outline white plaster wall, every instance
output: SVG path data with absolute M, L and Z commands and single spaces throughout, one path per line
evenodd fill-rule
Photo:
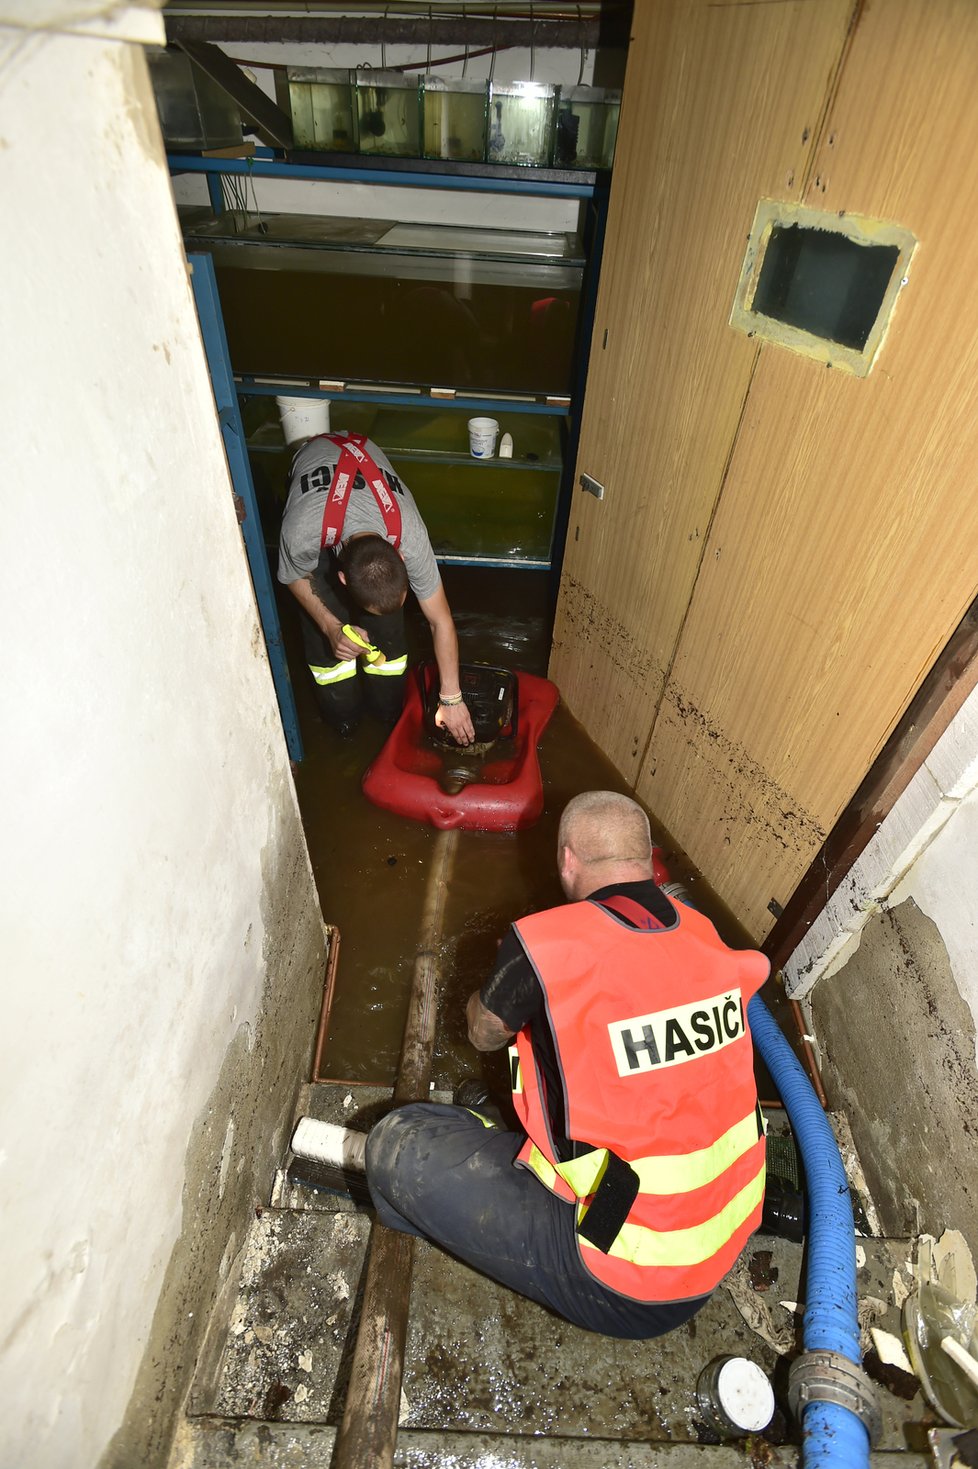
M 295 821 L 294 791 L 236 519 L 143 56 L 138 47 L 99 39 L 0 30 L 0 196 L 3 200 L 0 404 L 3 540 L 0 761 L 2 794 L 0 967 L 5 977 L 0 1071 L 0 1463 L 46 1469 L 94 1465 L 123 1416 L 171 1250 L 180 1230 L 185 1148 L 234 1036 L 253 1023 L 265 984 L 262 869 Z
M 818 981 L 839 971 L 859 946 L 865 923 L 881 907 L 894 907 L 911 897 L 936 924 L 944 941 L 960 992 L 970 1007 L 978 1029 L 978 913 L 974 896 L 978 889 L 978 690 L 974 691 L 785 966 L 787 991 L 798 999 L 807 995 Z

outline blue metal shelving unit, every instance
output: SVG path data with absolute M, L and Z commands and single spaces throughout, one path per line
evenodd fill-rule
M 274 588 L 266 552 L 238 400 L 237 386 L 231 367 L 213 262 L 208 253 L 189 254 L 192 286 L 234 491 L 242 497 L 246 512 L 242 530 L 290 758 L 301 761 L 304 751 L 282 637 Z
M 235 487 L 248 508 L 244 534 L 290 753 L 297 760 L 302 752 L 295 705 L 283 649 L 279 621 L 240 415 L 239 398 L 282 394 L 399 407 L 453 408 L 476 414 L 504 410 L 508 413 L 569 417 L 570 433 L 554 521 L 550 563 L 513 559 L 504 562 L 455 556 L 439 557 L 444 564 L 550 569 L 556 590 L 569 516 L 571 487 L 594 315 L 607 203 L 607 177 L 591 175 L 555 178 L 550 170 L 510 170 L 412 165 L 412 161 L 382 166 L 343 162 L 296 162 L 269 148 L 257 148 L 253 154 L 242 158 L 219 158 L 190 154 L 169 154 L 170 172 L 205 174 L 212 208 L 217 216 L 224 210 L 220 175 L 355 183 L 579 200 L 588 206 L 585 233 L 587 255 L 576 346 L 575 386 L 572 399 L 545 401 L 499 395 L 486 397 L 377 390 L 356 386 L 342 389 L 322 388 L 307 380 L 233 375 L 210 255 L 192 255 L 195 294 Z

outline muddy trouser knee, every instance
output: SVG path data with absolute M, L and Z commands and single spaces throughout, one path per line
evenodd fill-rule
M 625 1300 L 599 1284 L 583 1263 L 576 1233 L 574 1205 L 555 1197 L 528 1169 L 513 1164 L 524 1137 L 486 1124 L 485 1119 L 461 1107 L 420 1102 L 393 1111 L 371 1130 L 367 1144 L 367 1183 L 380 1221 L 388 1227 L 432 1240 L 485 1275 L 550 1308 L 578 1326 L 611 1335 L 648 1338 L 672 1329 L 693 1315 L 704 1301 L 642 1304 Z

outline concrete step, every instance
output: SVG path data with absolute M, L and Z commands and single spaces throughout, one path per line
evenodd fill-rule
M 499 1469 L 527 1465 L 545 1469 L 619 1469 L 696 1464 L 721 1469 L 752 1462 L 744 1447 L 701 1444 L 694 1389 L 702 1368 L 719 1354 L 749 1355 L 769 1372 L 781 1408 L 786 1409 L 787 1362 L 800 1348 L 800 1318 L 787 1307 L 804 1299 L 804 1249 L 785 1241 L 755 1236 L 742 1261 L 703 1311 L 683 1329 L 651 1343 L 622 1342 L 579 1331 L 420 1241 L 415 1245 L 397 1463 L 415 1469 Z M 309 1188 L 289 1178 L 287 1158 L 269 1208 L 254 1222 L 215 1320 L 170 1469 L 210 1469 L 238 1463 L 315 1466 L 329 1463 L 343 1409 L 373 1214 L 336 1193 Z M 863 1320 L 899 1334 L 899 1307 L 910 1280 L 908 1241 L 860 1240 L 858 1289 Z M 366 1130 L 390 1107 L 390 1090 L 331 1084 L 305 1087 L 297 1112 Z M 881 1387 L 885 1434 L 873 1463 L 927 1464 L 925 1428 L 931 1420 L 919 1393 L 908 1402 Z M 798 1449 L 759 1442 L 756 1463 L 797 1464 Z
M 700 1434 L 694 1390 L 702 1368 L 715 1357 L 729 1353 L 750 1356 L 767 1370 L 784 1407 L 787 1357 L 796 1351 L 795 1317 L 781 1304 L 802 1299 L 803 1249 L 784 1241 L 754 1237 L 742 1267 L 687 1326 L 652 1343 L 619 1341 L 584 1332 L 473 1272 L 423 1241 L 416 1244 L 402 1399 L 401 1427 L 410 1434 L 516 1436 L 654 1444 L 697 1443 Z M 370 1212 L 317 1210 L 267 1210 L 255 1221 L 241 1262 L 236 1298 L 213 1376 L 194 1390 L 190 1411 L 208 1417 L 257 1419 L 336 1428 L 340 1420 L 357 1321 L 358 1297 L 371 1225 Z M 893 1274 L 906 1275 L 907 1241 L 862 1240 L 859 1288 L 864 1311 L 887 1330 L 899 1330 Z M 922 1440 L 926 1411 L 919 1393 L 909 1403 L 882 1388 L 885 1449 L 897 1450 Z
M 761 1446 L 763 1457 L 746 1454 L 742 1444 L 716 1446 L 662 1442 L 643 1444 L 547 1437 L 525 1440 L 503 1435 L 431 1433 L 401 1430 L 395 1454 L 395 1469 L 747 1469 L 752 1464 L 775 1469 L 796 1469 L 800 1462 L 799 1449 Z M 230 1422 L 215 1418 L 190 1420 L 183 1426 L 170 1469 L 226 1469 L 230 1466 L 253 1465 L 265 1469 L 330 1469 L 336 1430 L 325 1425 Z M 896 1459 L 900 1459 L 899 1469 L 926 1469 L 932 1462 L 928 1455 L 908 1451 L 897 1453 L 876 1452 L 871 1457 L 871 1469 L 897 1469 Z

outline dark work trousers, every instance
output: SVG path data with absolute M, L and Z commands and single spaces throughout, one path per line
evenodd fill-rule
M 333 572 L 317 572 L 313 579 L 314 590 L 330 611 L 344 623 L 361 628 L 371 642 L 385 654 L 385 662 L 379 666 L 368 664 L 364 657 L 346 662 L 337 661 L 328 640 L 306 612 L 300 608 L 304 653 L 314 680 L 318 707 L 325 721 L 344 734 L 353 730 L 359 722 L 364 706 L 385 724 L 393 726 L 403 707 L 407 667 L 407 651 L 403 609 L 384 615 L 368 613 L 355 605 Z
M 429 1239 L 485 1275 L 542 1304 L 578 1326 L 610 1336 L 643 1339 L 661 1335 L 688 1320 L 709 1298 L 655 1304 L 637 1303 L 602 1286 L 584 1267 L 577 1243 L 574 1206 L 551 1193 L 527 1168 L 513 1166 L 524 1136 L 490 1126 L 462 1107 L 418 1102 L 398 1109 L 380 1121 L 369 1133 L 366 1156 L 368 1186 L 380 1221 L 391 1228 Z

